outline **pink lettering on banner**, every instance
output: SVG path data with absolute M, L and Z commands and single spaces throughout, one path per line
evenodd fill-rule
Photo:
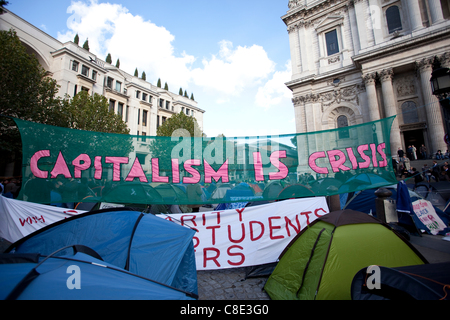
M 172 179 L 174 184 L 180 183 L 180 179 L 179 164 L 179 160 L 177 159 L 171 159 L 172 167 Z
M 81 177 L 81 172 L 88 169 L 91 165 L 91 161 L 90 157 L 86 154 L 80 154 L 77 158 L 72 161 L 72 163 L 74 166 L 74 176 L 76 179 L 80 179 Z
M 190 184 L 195 184 L 200 182 L 201 176 L 199 172 L 193 168 L 191 167 L 194 166 L 199 166 L 201 165 L 201 161 L 197 159 L 192 159 L 185 161 L 184 166 L 185 170 L 190 174 L 193 176 L 191 177 L 184 177 L 183 179 L 183 183 Z
M 158 158 L 154 158 L 151 160 L 152 168 L 152 182 L 167 183 L 169 182 L 169 177 L 161 177 L 159 174 L 159 160 Z
M 205 183 L 212 183 L 212 179 L 214 179 L 217 183 L 221 178 L 223 183 L 227 183 L 229 182 L 228 169 L 228 158 L 225 162 L 219 169 L 216 173 L 209 163 L 208 163 L 205 158 L 204 162 L 205 170 Z
M 43 171 L 38 168 L 38 162 L 41 158 L 50 156 L 50 150 L 43 150 L 36 152 L 31 158 L 30 163 L 30 167 L 31 171 L 35 177 L 43 179 L 45 179 L 49 176 L 47 171 Z
M 129 158 L 127 157 L 105 157 L 105 163 L 112 163 L 113 165 L 113 181 L 120 181 L 120 180 L 121 174 L 120 176 L 121 168 L 121 164 L 128 164 L 129 160 Z
M 333 150 L 327 152 L 330 162 L 333 172 L 337 173 L 341 170 L 343 171 L 347 171 L 351 170 L 351 169 L 343 165 L 346 161 L 347 160 L 345 155 L 342 151 L 338 150 Z
M 100 156 L 96 156 L 94 162 L 94 167 L 95 171 L 94 178 L 97 180 L 101 180 L 102 176 L 102 165 L 101 160 L 102 162 L 102 157 Z
M 361 145 L 357 147 L 357 150 L 362 159 L 363 159 L 366 161 L 362 163 L 359 163 L 359 168 L 364 169 L 369 167 L 371 163 L 371 161 L 370 157 L 367 156 L 364 151 L 368 150 L 369 148 L 369 147 L 366 143 L 365 145 Z
M 319 158 L 326 158 L 334 173 L 352 170 L 369 168 L 371 165 L 375 168 L 379 167 L 383 168 L 388 166 L 387 156 L 384 150 L 386 147 L 385 143 L 382 143 L 377 146 L 374 144 L 366 144 L 358 146 L 356 149 L 359 155 L 363 160 L 363 162 L 358 162 L 353 150 L 353 148 L 346 148 L 345 152 L 340 150 L 321 151 L 311 154 L 309 158 L 309 167 L 315 172 L 321 174 L 328 174 L 329 172 L 328 167 L 319 167 L 316 162 Z M 345 163 L 348 159 L 351 163 L 351 167 L 346 166 Z M 378 155 L 382 156 L 382 162 L 377 160 Z M 371 151 L 371 156 L 366 155 L 366 151 Z
M 386 155 L 384 151 L 383 151 L 386 147 L 385 143 L 381 143 L 377 148 L 378 153 L 380 154 L 383 160 L 379 162 L 379 165 L 381 168 L 389 166 L 388 165 L 387 157 Z
M 312 154 L 309 158 L 309 165 L 312 170 L 317 173 L 322 174 L 328 174 L 329 172 L 327 168 L 324 168 L 317 166 L 316 161 L 317 159 L 322 158 L 326 158 L 326 153 L 323 151 L 319 152 L 316 152 Z
M 59 175 L 64 175 L 64 177 L 68 179 L 72 177 L 66 162 L 63 156 L 61 150 L 58 155 L 58 157 L 54 167 L 52 171 L 51 172 L 51 178 L 55 178 Z
M 255 176 L 255 181 L 264 181 L 264 175 L 262 163 L 261 153 L 259 152 L 254 152 L 253 155 L 254 168 Z
M 146 177 L 142 167 L 138 159 L 137 157 L 125 181 L 132 181 L 136 178 L 139 178 L 140 182 L 147 183 L 148 181 Z
M 352 165 L 352 169 L 355 170 L 358 168 L 358 163 L 355 155 L 352 148 L 346 148 L 347 153 L 350 161 Z
M 286 158 L 286 152 L 287 151 L 284 150 L 280 151 L 276 151 L 272 153 L 270 157 L 270 162 L 280 171 L 276 173 L 269 173 L 269 180 L 280 180 L 285 179 L 288 175 L 288 169 L 285 164 L 278 160 L 281 158 Z

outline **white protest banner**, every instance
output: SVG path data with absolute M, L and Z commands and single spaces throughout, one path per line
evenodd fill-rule
M 446 228 L 446 226 L 436 213 L 436 212 L 431 202 L 424 200 L 418 200 L 412 203 L 414 212 L 418 218 L 429 230 L 434 236 Z
M 276 202 L 264 205 L 229 210 L 183 214 L 173 214 L 161 217 L 195 229 L 197 233 L 193 239 L 194 243 L 197 270 L 211 270 L 251 266 L 275 262 L 283 250 L 298 233 L 315 220 L 329 212 L 325 197 L 314 197 L 316 198 L 295 199 Z
M 0 196 L 0 237 L 1 237 L 13 243 L 35 231 L 60 220 L 85 212 L 85 211 L 76 210 L 45 205 L 12 199 Z

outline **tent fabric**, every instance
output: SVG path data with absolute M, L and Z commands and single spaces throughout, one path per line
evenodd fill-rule
M 81 252 L 56 257 L 54 256 L 46 257 L 39 255 L 4 254 L 0 256 L 0 299 L 29 300 L 195 300 L 194 295 L 131 273 L 123 269 Z M 70 273 L 68 274 L 69 267 L 78 266 L 80 275 L 79 290 L 68 287 Z
M 330 213 L 316 220 L 294 238 L 280 256 L 277 266 L 265 285 L 265 290 L 273 300 L 351 300 L 351 283 L 354 276 L 361 268 L 371 265 L 386 265 L 392 267 L 421 264 L 427 263 L 426 259 L 402 237 L 380 221 L 364 213 L 351 210 L 343 210 Z
M 21 253 L 33 253 L 37 252 L 43 255 L 48 255 L 62 247 L 78 244 L 87 246 L 98 252 L 105 261 L 135 274 L 191 292 L 197 293 L 197 283 L 193 242 L 195 231 L 149 214 L 144 214 L 122 208 L 116 208 L 86 213 L 56 223 L 40 230 L 22 239 L 11 245 L 6 252 Z
M 450 300 L 450 295 L 447 294 L 450 292 L 450 262 L 429 264 L 409 266 L 394 268 L 379 266 L 380 270 L 380 287 L 375 289 L 371 290 L 366 286 L 367 272 L 367 268 L 361 269 L 354 277 L 352 283 L 351 292 L 353 300 Z

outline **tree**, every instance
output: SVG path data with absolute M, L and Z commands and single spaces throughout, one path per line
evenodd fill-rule
M 188 95 L 186 90 L 185 89 L 184 96 L 184 97 L 188 98 Z
M 182 96 L 183 94 L 183 90 L 180 86 L 179 95 Z
M 141 79 L 142 78 L 144 80 L 146 80 L 146 74 L 144 70 L 142 73 Z
M 71 99 L 65 99 L 63 102 L 67 127 L 74 129 L 111 133 L 130 134 L 126 124 L 119 115 L 109 111 L 109 105 L 107 100 L 104 96 L 94 93 L 94 95 L 90 95 L 87 91 L 81 91 Z
M 118 68 L 120 68 L 120 59 L 117 59 L 116 66 Z
M 106 58 L 106 62 L 110 64 L 112 64 L 112 58 L 110 53 L 109 52 Z
M 164 90 L 165 89 L 167 92 L 169 89 L 167 82 L 165 82 Z
M 187 116 L 184 112 L 181 112 L 175 115 L 174 115 L 165 121 L 157 130 L 157 136 L 161 136 L 170 137 L 175 130 L 180 129 L 185 129 L 189 132 L 191 137 L 201 137 L 202 135 L 200 128 L 195 118 Z
M 157 87 L 161 88 L 161 81 L 159 77 L 157 84 Z
M 193 93 L 192 92 L 190 99 L 194 101 L 195 101 Z
M 9 4 L 8 1 L 2 0 L 0 0 L 0 14 L 3 14 L 5 11 L 3 7 L 4 7 L 4 6 Z
M 77 33 L 74 38 L 74 43 L 78 45 L 79 45 L 79 38 L 78 33 Z
M 134 74 L 135 77 L 138 77 L 138 70 L 136 67 Z
M 87 38 L 83 45 L 83 48 L 88 51 L 90 50 L 89 45 L 88 39 Z
M 9 31 L 0 31 L 0 55 L 1 59 L 0 70 L 0 114 L 29 121 L 52 125 L 60 125 L 64 115 L 62 108 L 62 99 L 56 96 L 59 88 L 55 80 L 47 76 L 47 72 L 43 69 L 34 55 L 29 54 L 14 30 Z M 17 153 L 21 154 L 21 144 L 19 134 L 12 121 L 8 118 L 0 117 L 0 148 L 4 157 Z

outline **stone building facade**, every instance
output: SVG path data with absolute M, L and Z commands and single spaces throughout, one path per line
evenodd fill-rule
M 22 42 L 30 53 L 36 56 L 42 66 L 57 82 L 60 87 L 58 94 L 62 97 L 68 96 L 72 97 L 83 89 L 91 94 L 96 93 L 105 96 L 109 103 L 110 111 L 119 114 L 126 123 L 132 135 L 156 136 L 157 128 L 166 120 L 176 113 L 183 112 L 187 115 L 194 116 L 203 132 L 203 115 L 205 111 L 199 108 L 196 101 L 160 88 L 146 81 L 110 64 L 71 41 L 62 43 L 8 10 L 0 16 L 0 30 L 7 30 L 14 29 Z
M 445 132 L 444 118 L 438 99 L 432 95 L 430 80 L 433 67 L 450 67 L 450 0 L 289 0 L 287 14 L 282 17 L 288 29 L 292 66 L 292 80 L 285 84 L 292 90 L 297 133 L 326 130 L 369 122 L 396 115 L 391 132 L 391 154 L 396 155 L 399 147 L 404 149 L 413 144 L 418 149 L 423 143 L 427 146 L 429 153 L 448 149 L 444 140 Z

